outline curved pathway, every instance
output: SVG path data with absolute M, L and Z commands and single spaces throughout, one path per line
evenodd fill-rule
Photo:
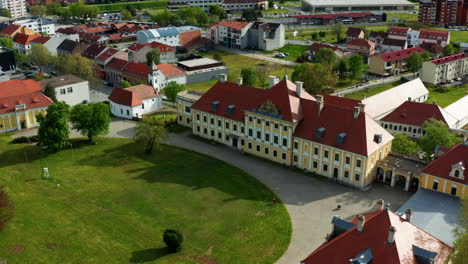
M 292 239 L 288 249 L 285 253 L 276 263 L 281 264 L 297 264 L 323 243 L 326 235 L 331 229 L 330 221 L 334 215 L 339 215 L 344 218 L 350 218 L 358 214 L 374 209 L 375 201 L 381 198 L 391 203 L 391 208 L 396 210 L 410 197 L 409 193 L 393 189 L 386 186 L 378 185 L 374 187 L 368 192 L 363 192 L 351 189 L 324 179 L 317 179 L 277 165 L 251 157 L 244 156 L 226 146 L 220 145 L 214 146 L 187 136 L 190 133 L 178 134 L 170 133 L 165 143 L 205 154 L 224 161 L 245 171 L 258 179 L 272 189 L 285 205 L 290 215 L 293 228 Z M 115 119 L 111 124 L 109 137 L 133 138 L 135 122 L 129 120 Z M 17 131 L 16 136 L 36 134 L 36 130 Z M 334 210 L 339 203 L 343 209 L 338 211 Z M 75 132 L 72 132 L 72 137 L 81 136 Z

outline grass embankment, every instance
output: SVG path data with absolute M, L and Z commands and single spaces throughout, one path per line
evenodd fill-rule
M 138 9 L 162 9 L 166 8 L 168 1 L 166 0 L 159 0 L 157 1 L 151 1 L 129 2 L 118 3 L 106 4 L 97 4 L 92 6 L 98 7 L 102 12 L 119 12 L 123 9 L 124 9 L 128 6 Z
M 291 223 L 286 210 L 282 204 L 277 207 L 268 206 L 274 196 L 272 192 L 248 174 L 221 161 L 190 151 L 164 145 L 161 151 L 150 155 L 142 154 L 142 145 L 123 139 L 97 138 L 97 145 L 86 145 L 84 140 L 73 140 L 73 149 L 46 156 L 37 146 L 7 144 L 12 138 L 0 137 L 0 166 L 1 184 L 5 186 L 14 207 L 14 217 L 0 234 L 0 259 L 13 263 L 81 263 L 255 263 L 273 264 L 288 247 L 291 231 Z M 181 230 L 185 238 L 183 251 L 176 254 L 168 254 L 162 241 L 162 234 L 167 227 Z M 45 180 L 41 178 L 42 167 L 48 167 L 51 179 Z

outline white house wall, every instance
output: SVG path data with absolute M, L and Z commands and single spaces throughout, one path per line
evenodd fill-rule
M 74 84 L 57 87 L 55 89 L 56 93 L 56 97 L 58 101 L 62 101 L 66 103 L 71 106 L 72 106 L 83 103 L 84 101 L 89 102 L 90 100 L 90 96 L 89 83 L 90 82 L 86 81 L 85 82 L 77 83 Z

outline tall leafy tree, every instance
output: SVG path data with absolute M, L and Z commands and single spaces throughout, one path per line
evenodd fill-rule
M 71 74 L 87 80 L 94 84 L 99 84 L 100 81 L 97 76 L 96 69 L 97 66 L 95 61 L 88 59 L 84 57 L 79 54 L 74 54 L 72 55 L 61 56 L 57 58 L 55 68 L 62 74 Z
M 10 9 L 4 8 L 0 8 L 0 16 L 4 17 L 11 18 L 11 14 L 9 10 Z
M 243 84 L 249 86 L 253 86 L 255 85 L 256 77 L 255 71 L 251 68 L 243 68 L 241 71 L 241 76 L 243 80 Z
M 147 53 L 146 56 L 146 62 L 148 66 L 151 66 L 153 62 L 157 65 L 160 64 L 161 64 L 160 57 L 161 59 L 161 54 L 159 50 L 157 49 L 153 49 L 152 51 Z
M 165 10 L 158 12 L 154 14 L 150 14 L 150 17 L 152 21 L 158 23 L 160 26 L 177 25 L 181 23 L 181 17 L 178 15 L 165 9 Z
M 347 78 L 347 74 L 349 70 L 348 65 L 348 63 L 346 59 L 344 58 L 339 61 L 337 68 L 338 75 L 340 80 L 345 80 Z
M 339 43 L 342 37 L 345 32 L 346 27 L 342 24 L 344 23 L 336 23 L 332 25 L 331 30 L 332 34 L 334 34 L 337 40 L 337 43 Z
M 219 19 L 225 19 L 227 18 L 227 14 L 226 10 L 221 7 L 222 6 L 216 5 L 211 5 L 209 8 L 209 13 L 210 15 L 214 15 L 219 17 Z
M 419 149 L 419 145 L 414 141 L 408 138 L 405 134 L 401 133 L 398 133 L 394 135 L 394 139 L 392 142 L 392 151 L 403 154 L 407 155 L 417 153 Z
M 40 125 L 38 132 L 39 142 L 45 146 L 47 146 L 50 151 L 57 151 L 69 146 L 69 127 L 68 123 L 69 121 L 70 109 L 68 105 L 62 102 L 58 102 L 58 103 L 48 106 L 46 116 L 38 115 L 37 119 Z
M 448 263 L 455 264 L 465 264 L 468 258 L 468 199 L 461 199 L 462 207 L 460 211 L 459 218 L 459 223 L 460 223 L 458 227 L 455 231 L 455 237 L 456 239 L 454 243 L 454 250 L 450 258 L 450 262 Z
M 129 82 L 125 80 L 123 80 L 119 83 L 119 87 L 122 88 L 127 88 L 132 86 L 133 85 Z
M 121 13 L 121 16 L 123 20 L 129 20 L 133 17 L 130 11 L 126 9 L 122 9 L 120 13 Z
M 58 3 L 53 2 L 55 3 L 46 4 L 46 14 L 49 15 L 60 15 L 61 13 L 62 6 Z
M 259 85 L 263 89 L 267 80 L 268 75 L 270 71 L 270 67 L 269 67 L 266 65 L 262 64 L 258 64 L 255 69 L 256 78 L 257 78 Z
M 366 68 L 363 61 L 363 57 L 361 55 L 355 54 L 349 60 L 349 74 L 351 79 L 356 80 L 360 80 L 362 79 Z
M 443 49 L 443 55 L 446 56 L 453 54 L 457 52 L 457 48 L 452 44 L 447 44 Z
M 48 65 L 52 65 L 54 62 L 55 57 L 50 53 L 50 51 L 41 44 L 36 44 L 31 46 L 31 61 L 35 63 L 39 66 L 39 70 L 41 73 L 43 67 Z
M 70 119 L 74 129 L 78 131 L 83 135 L 87 136 L 90 143 L 94 143 L 94 137 L 101 135 L 106 135 L 109 131 L 109 125 L 111 121 L 109 109 L 108 105 L 101 102 L 99 103 L 83 104 L 79 104 L 73 107 L 71 112 Z
M 339 58 L 332 49 L 328 48 L 322 48 L 315 54 L 315 58 L 317 62 L 331 69 L 335 66 L 339 59 Z
M 175 103 L 176 99 L 178 93 L 186 89 L 185 85 L 179 84 L 175 82 L 170 82 L 164 89 L 164 93 L 169 101 Z
M 292 81 L 300 81 L 304 82 L 304 87 L 309 93 L 314 94 L 322 93 L 326 91 L 332 90 L 335 86 L 337 77 L 335 73 L 324 66 L 320 64 L 303 63 L 297 66 L 293 72 L 292 77 Z
M 43 94 L 47 96 L 55 102 L 57 102 L 55 87 L 54 87 L 49 84 L 47 84 L 44 89 L 43 92 Z
M 144 152 L 148 154 L 152 153 L 153 150 L 156 146 L 156 150 L 160 150 L 160 146 L 167 134 L 167 132 L 165 128 L 162 120 L 153 116 L 144 118 L 138 123 L 135 130 L 135 140 L 144 144 L 145 148 L 144 147 Z
M 422 127 L 426 133 L 425 135 L 421 136 L 419 140 L 419 144 L 421 148 L 427 155 L 427 156 L 432 155 L 434 151 L 436 146 L 449 147 L 453 146 L 462 140 L 451 133 L 449 128 L 446 124 L 441 121 L 436 120 L 432 118 L 423 123 Z
M 0 38 L 0 45 L 9 49 L 13 49 L 13 40 L 9 38 L 5 38 L 4 37 Z
M 40 4 L 38 6 L 37 4 L 32 6 L 31 7 L 29 12 L 31 16 L 35 16 L 42 17 L 46 14 L 46 8 L 45 6 Z
M 407 66 L 408 70 L 415 74 L 420 70 L 422 65 L 423 59 L 420 53 L 418 52 L 414 52 L 411 56 L 406 59 Z

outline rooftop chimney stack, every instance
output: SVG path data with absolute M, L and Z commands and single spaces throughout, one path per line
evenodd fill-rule
M 395 239 L 395 234 L 397 230 L 396 229 L 394 226 L 390 226 L 389 228 L 388 239 L 387 243 L 391 245 L 394 243 Z
M 355 106 L 354 109 L 354 119 L 358 119 L 360 112 L 360 108 L 359 106 Z
M 387 211 L 391 210 L 390 209 L 390 203 L 386 203 L 385 206 L 384 210 L 385 209 Z
M 243 80 L 240 76 L 237 80 L 238 87 L 239 85 L 240 87 L 243 83 Z
M 358 221 L 358 225 L 357 230 L 358 232 L 362 232 L 364 227 L 365 221 L 366 221 L 365 216 L 361 215 L 359 215 L 357 221 Z
M 411 103 L 412 99 L 411 97 L 410 97 L 408 97 L 408 101 L 410 101 Z
M 358 104 L 358 105 L 360 109 L 360 112 L 364 113 L 365 111 L 365 104 L 361 103 Z
M 377 202 L 377 209 L 380 210 L 384 210 L 384 208 L 385 204 L 383 199 L 379 199 Z
M 318 114 L 319 116 L 323 108 L 324 104 L 324 100 L 322 95 L 317 95 L 315 96 L 316 98 L 316 102 L 318 106 Z
M 302 88 L 303 86 L 303 82 L 297 81 L 295 82 L 296 86 L 296 93 L 299 98 L 301 95 Z
M 410 208 L 408 208 L 405 212 L 405 216 L 407 221 L 409 222 L 411 221 L 412 213 L 413 215 L 413 210 Z
M 271 76 L 267 77 L 269 78 L 269 88 L 273 87 L 275 85 L 279 82 L 279 77 L 275 76 Z
M 219 79 L 221 83 L 225 83 L 227 80 L 227 75 L 225 74 L 220 74 L 219 77 Z

